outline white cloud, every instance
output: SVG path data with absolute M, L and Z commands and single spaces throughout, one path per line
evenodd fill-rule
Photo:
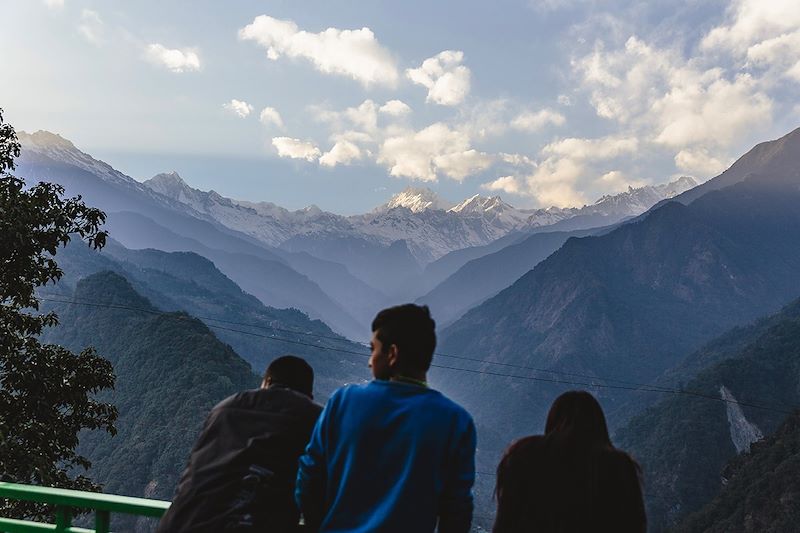
M 316 118 L 321 121 L 329 123 L 333 128 L 340 131 L 346 128 L 354 128 L 371 134 L 375 133 L 378 127 L 378 115 L 379 107 L 374 101 L 367 99 L 356 107 L 351 107 L 347 108 L 343 111 L 334 111 L 314 106 L 309 107 L 311 112 L 316 114 Z
M 703 66 L 710 60 L 700 57 L 685 59 L 677 51 L 656 48 L 635 37 L 630 37 L 622 50 L 606 51 L 602 45 L 597 45 L 593 53 L 575 62 L 573 66 L 582 78 L 584 88 L 590 92 L 592 102 L 599 116 L 612 120 L 638 136 L 645 144 L 654 143 L 677 153 L 686 148 L 695 154 L 700 148 L 723 153 L 757 129 L 771 122 L 773 102 L 766 92 L 762 81 L 747 73 L 729 74 L 724 68 Z
M 564 124 L 566 120 L 562 114 L 549 109 L 545 109 L 535 112 L 525 111 L 514 118 L 511 123 L 512 128 L 523 131 L 535 132 L 540 130 L 550 124 L 560 126 Z
M 64 7 L 64 0 L 44 0 L 44 5 L 50 9 L 60 9 Z
M 164 67 L 173 72 L 180 73 L 190 71 L 198 71 L 201 67 L 201 62 L 198 54 L 196 50 L 191 48 L 175 49 L 169 49 L 157 42 L 146 47 L 146 57 L 154 64 Z
M 227 110 L 241 118 L 245 118 L 250 115 L 253 110 L 253 106 L 246 102 L 235 99 L 232 99 L 229 103 L 223 104 L 223 108 Z
M 799 82 L 800 82 L 800 60 L 798 60 L 798 62 L 792 67 L 788 70 L 786 74 L 793 79 Z
M 273 125 L 277 127 L 282 129 L 284 126 L 283 120 L 279 112 L 275 108 L 271 107 L 266 107 L 262 109 L 260 114 L 259 119 L 261 123 L 267 126 Z
M 573 105 L 571 98 L 567 95 L 563 94 L 559 94 L 557 98 L 557 101 L 560 105 L 565 106 L 569 106 Z
M 608 194 L 623 192 L 632 187 L 640 187 L 646 184 L 641 180 L 628 179 L 623 172 L 616 170 L 612 170 L 602 175 L 597 181 L 603 190 L 607 191 Z
M 394 60 L 388 50 L 381 46 L 370 29 L 365 27 L 357 30 L 342 30 L 335 28 L 330 28 L 318 33 L 303 31 L 292 21 L 278 19 L 264 15 L 255 18 L 253 22 L 239 31 L 239 38 L 243 40 L 252 40 L 267 49 L 267 57 L 272 60 L 277 60 L 283 55 L 292 58 L 301 58 L 311 61 L 315 68 L 320 72 L 345 76 L 357 81 L 366 87 L 377 85 L 395 86 L 399 76 Z
M 331 150 L 320 157 L 319 163 L 324 166 L 334 167 L 338 164 L 348 164 L 355 160 L 361 159 L 362 155 L 361 151 L 357 145 L 352 142 L 345 140 L 338 140 L 331 149 Z
M 568 138 L 553 142 L 547 145 L 541 150 L 544 155 L 552 155 L 579 160 L 604 160 L 635 152 L 638 147 L 638 139 L 631 137 L 612 137 L 598 139 Z
M 751 47 L 757 44 L 783 34 L 796 32 L 800 30 L 800 3 L 793 0 L 736 0 L 730 6 L 726 23 L 712 29 L 704 38 L 701 43 L 701 49 L 708 51 L 717 51 L 721 50 L 739 54 L 746 54 Z
M 99 14 L 95 11 L 87 9 L 83 9 L 81 15 L 80 23 L 78 26 L 79 33 L 92 45 L 99 46 L 104 40 L 104 30 L 105 26 Z M 61 4 L 63 7 L 63 2 Z
M 416 84 L 422 85 L 428 89 L 427 101 L 448 106 L 454 106 L 463 102 L 470 91 L 470 70 L 461 64 L 463 60 L 463 51 L 446 50 L 433 57 L 426 59 L 421 66 L 415 69 L 407 69 L 406 74 L 409 79 Z
M 676 83 L 668 94 L 653 103 L 652 111 L 657 120 L 658 133 L 655 141 L 677 149 L 698 144 L 708 145 L 727 146 L 753 127 L 772 115 L 772 102 L 768 96 L 759 90 L 757 82 L 748 74 L 740 74 L 732 82 L 720 77 L 714 69 L 698 77 L 690 74 L 682 83 Z
M 720 159 L 709 154 L 708 150 L 701 148 L 696 149 L 685 149 L 680 151 L 675 157 L 675 163 L 678 168 L 685 172 L 701 178 L 709 178 L 717 175 L 727 168 L 729 164 Z
M 377 162 L 386 165 L 392 176 L 407 177 L 424 181 L 436 181 L 439 174 L 461 181 L 467 176 L 485 170 L 491 163 L 491 157 L 470 147 L 469 137 L 463 132 L 451 129 L 443 123 L 435 123 L 419 131 L 410 131 L 386 139 L 381 146 Z
M 287 137 L 273 137 L 272 144 L 277 149 L 279 157 L 286 157 L 296 159 L 304 159 L 310 162 L 318 159 L 321 154 L 320 150 L 311 142 L 303 141 L 299 139 Z
M 411 112 L 411 108 L 405 103 L 400 100 L 395 100 L 388 101 L 382 106 L 379 109 L 380 112 L 391 116 L 401 116 L 407 114 Z
M 493 181 L 481 185 L 481 188 L 491 191 L 500 191 L 509 194 L 520 194 L 523 189 L 518 179 L 514 176 L 506 176 L 500 177 Z

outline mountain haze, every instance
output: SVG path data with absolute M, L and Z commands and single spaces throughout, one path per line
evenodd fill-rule
M 687 206 L 673 201 L 604 235 L 569 239 L 561 248 L 502 292 L 470 311 L 441 333 L 441 351 L 487 361 L 482 367 L 497 370 L 493 362 L 596 377 L 578 380 L 598 394 L 607 411 L 613 413 L 628 394 L 620 390 L 591 384 L 612 385 L 603 376 L 645 384 L 675 365 L 686 355 L 725 330 L 777 310 L 800 292 L 800 172 L 796 169 L 783 174 L 753 175 L 738 184 L 704 195 Z M 457 376 L 448 386 L 487 425 L 500 446 L 514 436 L 531 432 L 531 421 L 540 420 L 553 397 L 563 386 L 505 379 L 514 394 L 498 395 L 504 379 L 488 377 L 480 381 Z M 783 144 L 790 156 L 800 154 L 800 145 Z M 576 380 L 544 373 L 540 377 Z

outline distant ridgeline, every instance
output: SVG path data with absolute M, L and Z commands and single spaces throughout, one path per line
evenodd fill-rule
M 42 288 L 43 307 L 58 311 L 61 325 L 46 332 L 43 340 L 76 349 L 92 345 L 113 364 L 117 377 L 116 389 L 102 396 L 119 408 L 116 437 L 88 431 L 81 435 L 80 451 L 93 462 L 89 475 L 111 493 L 169 499 L 203 421 L 213 405 L 229 395 L 258 385 L 265 365 L 278 354 L 293 353 L 306 357 L 315 368 L 318 378 L 314 389 L 321 402 L 338 386 L 367 378 L 366 357 L 320 349 L 323 345 L 366 353 L 364 347 L 339 339 L 323 324 L 296 311 L 267 308 L 216 270 L 211 262 L 192 253 L 167 253 L 154 250 L 130 251 L 113 242 L 101 252 L 94 252 L 82 244 L 69 245 L 55 256 L 66 273 L 60 285 Z M 186 312 L 225 320 L 223 327 L 257 334 L 253 336 L 227 330 L 212 330 Z M 133 523 L 123 518 L 115 527 L 131 528 Z M 286 333 L 290 330 L 321 335 L 325 338 Z M 313 345 L 309 346 L 273 340 L 270 336 Z M 246 354 L 252 367 L 236 353 Z M 254 326 L 229 325 L 231 321 Z M 221 324 L 209 319 L 208 324 Z
M 615 434 L 615 444 L 629 451 L 640 462 L 643 469 L 649 526 L 652 531 L 661 531 L 674 525 L 687 514 L 698 509 L 723 489 L 725 464 L 740 453 L 746 453 L 757 439 L 774 432 L 787 417 L 793 406 L 800 406 L 800 300 L 796 300 L 779 313 L 748 328 L 738 328 L 698 353 L 698 366 L 704 360 L 711 365 L 684 384 L 683 389 L 746 404 L 716 402 L 690 396 L 670 397 L 634 418 Z M 754 486 L 737 488 L 727 485 L 714 510 L 705 511 L 705 517 L 731 513 L 731 520 L 738 520 L 728 505 L 735 499 L 742 499 L 745 491 L 758 497 L 747 502 L 754 514 L 762 506 L 778 509 L 783 504 L 771 500 L 778 496 L 772 492 L 759 493 Z M 794 501 L 784 506 L 800 510 L 800 461 L 794 461 Z M 754 477 L 759 466 L 768 464 L 759 459 L 752 463 L 740 456 L 739 462 L 750 465 L 747 476 Z M 713 531 L 744 531 L 743 524 L 722 529 Z M 712 348 L 725 345 L 727 350 L 717 351 Z M 751 407 L 750 403 L 770 409 Z M 702 531 L 694 526 L 686 530 Z M 761 530 L 757 526 L 747 531 Z M 693 524 L 700 524 L 699 517 Z

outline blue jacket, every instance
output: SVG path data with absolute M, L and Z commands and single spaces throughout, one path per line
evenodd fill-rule
M 403 382 L 375 380 L 366 384 L 346 386 L 335 392 L 328 402 L 314 429 L 305 453 L 300 459 L 295 498 L 308 523 L 320 526 L 320 532 L 383 532 L 424 533 L 436 530 L 443 533 L 465 533 L 469 531 L 473 506 L 472 494 L 476 433 L 473 421 L 465 410 L 435 390 Z

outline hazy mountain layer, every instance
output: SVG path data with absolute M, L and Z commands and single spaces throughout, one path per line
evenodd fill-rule
M 160 194 L 80 151 L 68 141 L 47 132 L 39 132 L 32 135 L 20 134 L 24 149 L 18 163 L 19 174 L 31 180 L 54 181 L 64 186 L 68 195 L 80 194 L 88 204 L 99 207 L 109 213 L 129 212 L 143 218 L 136 221 L 125 215 L 110 215 L 109 226 L 115 225 L 116 238 L 130 247 L 161 247 L 171 251 L 193 251 L 203 254 L 215 253 L 223 271 L 268 305 L 276 307 L 295 307 L 324 320 L 343 335 L 363 337 L 363 322 L 383 305 L 383 296 L 352 276 L 343 267 L 302 254 L 294 255 L 272 249 L 250 237 L 223 226 L 210 217 L 182 203 Z M 329 287 L 342 299 L 347 298 L 348 308 L 359 311 L 360 320 L 356 320 L 344 308 L 307 276 L 312 276 Z M 291 258 L 302 274 L 289 265 Z M 281 298 L 270 300 L 277 293 Z M 144 228 L 152 222 L 157 225 Z
M 588 229 L 569 232 L 557 232 L 535 233 L 517 243 L 509 245 L 496 252 L 470 261 L 424 296 L 417 299 L 417 303 L 428 305 L 439 324 L 443 326 L 449 325 L 471 308 L 476 306 L 512 284 L 523 275 L 562 246 L 570 238 L 595 234 L 607 231 L 603 229 Z
M 626 384 L 602 378 L 644 383 L 651 381 L 713 337 L 738 324 L 742 324 L 776 310 L 800 292 L 800 174 L 753 176 L 741 183 L 705 195 L 688 206 L 669 202 L 636 222 L 624 224 L 607 235 L 572 239 L 507 289 L 473 309 L 441 333 L 440 352 L 471 357 L 485 362 L 480 369 L 541 379 L 545 382 L 489 376 L 474 379 L 454 374 L 447 386 L 487 426 L 483 441 L 486 448 L 504 447 L 513 437 L 538 430 L 548 406 L 558 392 L 570 387 L 587 388 L 598 394 L 607 411 L 613 412 L 627 395 Z M 551 374 L 522 369 L 508 364 L 572 374 Z M 450 366 L 459 361 L 443 359 Z M 549 380 L 577 382 L 559 384 Z
M 58 252 L 57 259 L 66 274 L 56 292 L 71 291 L 82 278 L 103 271 L 113 271 L 125 277 L 137 291 L 161 310 L 186 312 L 199 318 L 211 327 L 217 337 L 229 345 L 260 374 L 271 360 L 280 355 L 292 353 L 308 359 L 317 371 L 316 393 L 323 399 L 343 383 L 367 379 L 366 358 L 324 348 L 329 347 L 349 352 L 366 353 L 366 348 L 339 337 L 323 323 L 293 309 L 277 309 L 264 306 L 261 301 L 246 292 L 218 270 L 211 261 L 194 253 L 180 252 L 167 253 L 159 250 L 129 250 L 112 240 L 100 253 L 81 245 L 71 245 Z
M 408 188 L 370 213 L 346 217 L 325 212 L 314 206 L 293 212 L 267 202 L 257 203 L 227 199 L 213 191 L 205 192 L 189 187 L 176 173 L 158 175 L 144 183 L 150 188 L 213 218 L 222 224 L 252 236 L 272 246 L 280 246 L 287 242 L 293 242 L 289 249 L 313 252 L 321 247 L 321 241 L 355 241 L 386 247 L 398 241 L 405 241 L 414 257 L 421 263 L 428 263 L 454 250 L 487 244 L 513 231 L 525 231 L 576 218 L 575 229 L 613 223 L 624 218 L 640 214 L 657 202 L 680 193 L 696 185 L 692 178 L 684 177 L 669 184 L 636 188 L 615 196 L 604 196 L 594 204 L 579 208 L 526 210 L 515 208 L 498 197 L 473 196 L 452 207 L 428 189 Z M 586 225 L 576 221 L 597 222 L 599 216 L 603 223 Z

